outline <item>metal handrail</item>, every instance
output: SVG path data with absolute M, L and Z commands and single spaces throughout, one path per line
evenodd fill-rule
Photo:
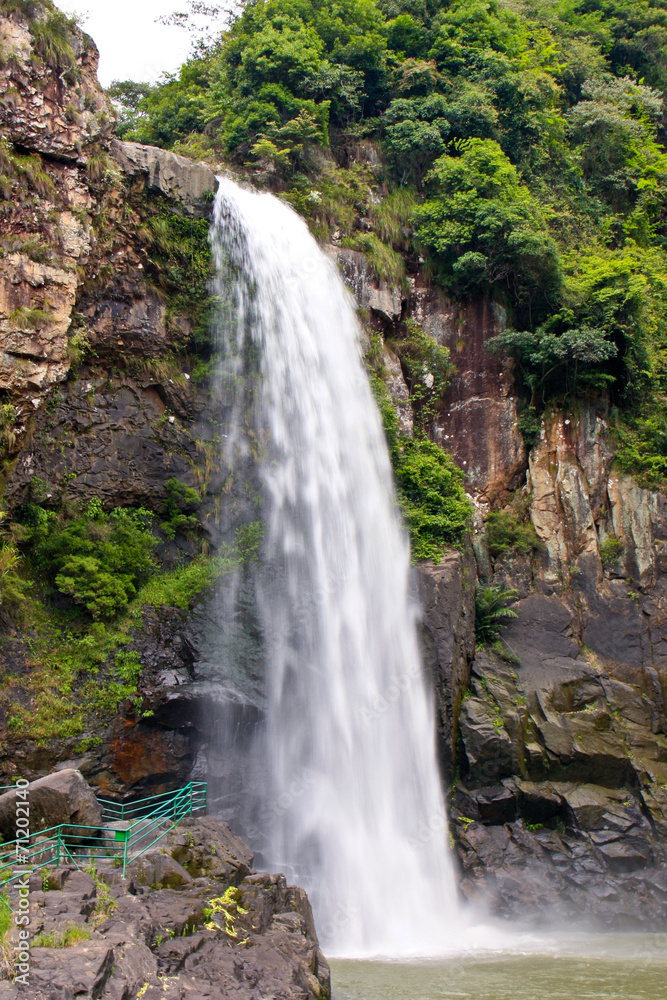
M 96 827 L 73 824 L 63 824 L 35 832 L 28 840 L 20 843 L 16 841 L 0 845 L 0 887 L 54 864 L 58 867 L 66 859 L 79 868 L 77 861 L 116 858 L 122 866 L 124 877 L 128 864 L 144 854 L 163 838 L 186 816 L 207 809 L 207 787 L 205 782 L 189 782 L 186 786 L 173 792 L 148 797 L 128 803 L 119 803 L 99 798 L 103 808 L 102 826 Z M 115 825 L 128 822 L 126 827 Z

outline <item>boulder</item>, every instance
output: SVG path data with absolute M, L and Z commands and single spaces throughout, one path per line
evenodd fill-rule
M 105 943 L 94 943 L 84 942 L 79 947 L 56 950 L 43 948 L 31 948 L 30 986 L 39 994 L 40 990 L 51 1000 L 69 1000 L 74 997 L 95 1000 L 103 995 L 103 991 L 114 969 L 114 951 Z
M 77 769 L 67 768 L 32 782 L 28 787 L 28 799 L 30 814 L 30 831 L 34 833 L 56 826 L 69 824 L 99 828 L 102 820 L 102 808 L 89 785 Z M 5 841 L 15 840 L 17 801 L 17 791 L 11 790 L 0 797 L 0 833 Z
M 130 866 L 129 873 L 140 885 L 157 886 L 174 889 L 181 888 L 192 884 L 192 877 L 177 861 L 166 855 L 155 852 L 151 852 L 139 859 Z
M 230 870 L 238 884 L 210 875 L 221 849 L 238 861 L 251 856 L 247 847 L 231 834 L 227 825 L 210 818 L 187 823 L 185 831 L 200 859 L 201 876 L 193 881 L 169 855 L 183 846 L 180 827 L 163 838 L 161 851 L 145 859 L 155 871 L 179 873 L 185 885 L 139 884 L 133 872 L 125 879 L 110 859 L 98 861 L 98 878 L 106 882 L 106 890 L 100 893 L 94 914 L 91 907 L 89 875 L 72 871 L 61 892 L 37 887 L 31 894 L 31 930 L 45 939 L 65 928 L 79 928 L 81 940 L 72 940 L 67 948 L 34 947 L 29 991 L 8 989 L 0 993 L 1 1000 L 152 1000 L 218 1000 L 232 996 L 237 1000 L 278 997 L 284 1000 L 329 1000 L 331 973 L 320 949 L 306 892 L 286 885 L 283 875 L 244 875 L 242 869 Z

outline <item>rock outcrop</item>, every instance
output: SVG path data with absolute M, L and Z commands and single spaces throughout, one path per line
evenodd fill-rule
M 199 820 L 187 819 L 164 838 L 158 848 L 130 866 L 126 877 L 108 861 L 99 859 L 93 875 L 68 866 L 31 879 L 30 908 L 32 937 L 30 987 L 4 984 L 3 1000 L 67 1000 L 73 996 L 95 1000 L 176 1000 L 192 996 L 221 1000 L 232 995 L 242 1000 L 276 996 L 289 1000 L 326 1000 L 330 995 L 330 971 L 320 949 L 306 892 L 287 885 L 282 875 L 257 874 L 251 869 L 252 854 L 225 824 L 209 818 Z
M 0 451 L 12 455 L 31 432 L 32 418 L 53 390 L 64 383 L 76 358 L 88 347 L 108 356 L 122 354 L 127 349 L 151 358 L 169 348 L 165 300 L 146 284 L 146 252 L 139 218 L 128 224 L 126 211 L 128 196 L 154 195 L 168 199 L 173 210 L 202 216 L 208 214 L 218 181 L 209 169 L 168 152 L 112 139 L 114 115 L 96 79 L 98 53 L 91 39 L 72 24 L 60 28 L 70 66 L 52 65 L 40 53 L 38 29 L 48 14 L 37 9 L 33 19 L 16 11 L 0 13 L 0 41 L 4 57 L 0 68 L 3 195 L 0 258 L 0 392 L 14 413 L 4 412 L 0 436 Z M 187 319 L 181 319 L 180 338 L 188 336 Z
M 114 140 L 111 144 L 111 152 L 124 174 L 130 177 L 138 176 L 144 178 L 147 190 L 160 193 L 172 201 L 181 205 L 188 213 L 196 215 L 210 215 L 213 198 L 218 186 L 217 178 L 207 165 L 191 161 L 170 151 L 136 143 Z
M 456 551 L 444 555 L 439 564 L 421 563 L 416 568 L 416 578 L 422 614 L 419 628 L 424 669 L 430 674 L 436 692 L 437 722 L 439 745 L 443 775 L 451 778 L 455 767 L 454 754 L 461 702 L 470 683 L 471 667 L 475 646 L 474 619 L 474 595 L 475 565 L 470 553 Z

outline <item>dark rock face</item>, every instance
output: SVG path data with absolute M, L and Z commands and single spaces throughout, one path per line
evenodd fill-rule
M 639 668 L 628 672 L 623 643 L 605 660 L 580 645 L 581 613 L 556 596 L 533 594 L 516 605 L 518 616 L 503 633 L 503 644 L 512 662 L 479 651 L 472 669 L 472 683 L 461 707 L 460 727 L 462 751 L 459 761 L 461 778 L 452 796 L 452 815 L 463 872 L 462 891 L 468 899 L 484 900 L 497 914 L 518 919 L 583 921 L 601 927 L 667 928 L 667 791 L 667 744 L 660 707 L 649 676 Z
M 470 663 L 474 654 L 474 590 L 475 568 L 471 553 L 447 552 L 439 564 L 421 563 L 416 568 L 415 573 L 422 614 L 419 629 L 424 667 L 433 678 L 437 702 L 437 723 L 443 770 L 446 775 L 453 773 L 452 756 L 461 701 L 470 681 Z
M 461 888 L 464 896 L 472 902 L 485 904 L 494 912 L 508 918 L 545 924 L 566 922 L 570 925 L 599 929 L 660 931 L 667 927 L 667 872 L 662 858 L 657 858 L 650 834 L 642 825 L 640 813 L 636 826 L 630 825 L 624 832 L 607 830 L 584 832 L 543 829 L 530 832 L 522 820 L 489 826 L 473 821 L 460 834 L 463 877 Z
M 30 829 L 35 832 L 68 823 L 96 828 L 101 824 L 102 810 L 92 790 L 78 770 L 69 767 L 32 782 L 28 787 L 30 818 Z M 9 791 L 0 797 L 0 833 L 5 841 L 12 841 L 16 838 L 17 792 Z
M 184 821 L 161 841 L 160 852 L 132 864 L 126 879 L 106 861 L 99 861 L 97 877 L 65 867 L 52 876 L 46 891 L 39 876 L 31 887 L 31 925 L 37 935 L 31 953 L 30 988 L 4 985 L 3 999 L 30 1000 L 139 1000 L 181 1000 L 191 998 L 255 1000 L 259 997 L 280 997 L 286 1000 L 329 1000 L 330 986 L 329 968 L 319 948 L 308 898 L 303 890 L 286 885 L 283 876 L 253 873 L 251 852 L 223 823 L 209 819 Z M 67 948 L 57 944 L 67 932 L 71 936 Z

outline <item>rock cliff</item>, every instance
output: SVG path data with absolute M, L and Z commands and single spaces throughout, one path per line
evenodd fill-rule
M 433 418 L 432 435 L 464 469 L 477 514 L 471 543 L 415 570 L 425 667 L 434 681 L 443 777 L 451 793 L 453 824 L 465 897 L 485 900 L 502 915 L 583 917 L 607 925 L 666 926 L 667 750 L 664 701 L 667 690 L 667 513 L 664 494 L 644 488 L 616 470 L 606 400 L 583 401 L 575 413 L 548 412 L 531 450 L 518 430 L 511 369 L 484 346 L 507 323 L 503 309 L 492 301 L 451 302 L 413 272 L 403 288 L 378 280 L 363 254 L 332 245 L 330 252 L 382 345 L 384 375 L 403 434 L 413 434 L 415 412 L 396 336 L 407 319 L 449 351 L 457 369 Z M 96 46 L 72 25 L 67 66 L 53 65 L 39 53 L 32 21 L 19 13 L 1 14 L 0 119 L 0 452 L 6 510 L 57 496 L 76 506 L 98 500 L 104 509 L 145 508 L 161 519 L 169 518 L 169 481 L 198 495 L 159 554 L 166 568 L 227 550 L 237 527 L 252 519 L 254 472 L 225 468 L 220 445 L 228 412 L 214 375 L 206 324 L 206 223 L 217 181 L 209 168 L 168 152 L 113 139 L 113 115 L 96 80 Z M 0 729 L 5 750 L 1 772 L 38 777 L 60 763 L 76 764 L 95 785 L 112 790 L 168 787 L 194 773 L 216 777 L 215 748 L 204 748 L 208 637 L 221 632 L 211 578 L 202 573 L 202 583 L 174 596 L 173 588 L 131 614 L 115 646 L 142 664 L 133 694 L 119 695 L 104 719 L 63 730 L 53 719 L 70 709 L 71 676 L 55 678 L 44 645 L 42 619 L 22 625 L 2 608 Z M 261 918 L 275 937 L 296 943 L 298 974 L 315 997 L 314 941 L 304 908 L 282 884 L 261 885 L 276 903 Z M 135 957 L 147 983 L 159 968 L 189 975 L 210 945 L 201 927 L 191 950 L 157 942 L 158 924 L 143 912 L 152 905 L 138 889 L 134 914 L 147 936 Z M 518 590 L 517 616 L 493 649 L 475 649 L 475 586 L 477 579 Z M 250 731 L 263 710 L 253 674 L 259 655 L 253 646 L 233 715 L 235 732 Z M 112 941 L 96 931 L 81 966 L 111 985 L 109 970 L 124 951 L 121 927 Z M 530 545 L 493 541 L 486 514 L 503 509 L 532 534 Z M 241 627 L 247 646 L 256 640 L 252 606 L 242 600 Z M 223 973 L 247 979 L 245 960 L 231 947 Z M 61 626 L 46 635 L 51 648 L 71 641 Z M 192 894 L 183 927 L 201 903 L 201 893 Z M 101 653 L 102 675 L 113 661 L 114 650 Z M 104 996 L 128 996 L 119 980 Z M 42 901 L 47 932 L 51 892 Z

